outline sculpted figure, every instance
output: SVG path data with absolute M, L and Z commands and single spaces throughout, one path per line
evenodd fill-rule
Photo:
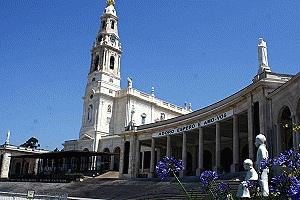
M 238 188 L 238 190 L 236 196 L 240 198 L 248 198 L 252 197 L 250 195 L 249 189 L 247 187 L 247 181 L 254 180 L 254 181 L 258 180 L 258 175 L 256 171 L 253 166 L 253 163 L 251 159 L 246 159 L 243 163 L 244 169 L 247 170 L 247 175 L 246 173 L 245 181 L 241 182 L 241 183 Z
M 128 77 L 127 80 L 128 88 L 132 88 L 132 86 L 133 82 L 131 77 Z
M 11 144 L 10 143 L 10 131 L 8 131 L 5 143 L 7 145 Z
M 258 169 L 260 168 L 260 162 L 265 159 L 269 159 L 269 155 L 265 144 L 266 140 L 266 137 L 262 134 L 260 134 L 256 136 L 255 145 L 257 147 L 258 147 L 256 159 L 257 170 Z M 267 168 L 262 170 L 260 175 L 259 182 L 261 191 L 263 196 L 269 196 L 268 176 L 269 170 L 268 168 Z

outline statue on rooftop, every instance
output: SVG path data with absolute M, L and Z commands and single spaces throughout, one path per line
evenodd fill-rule
M 271 72 L 268 62 L 267 45 L 265 41 L 264 42 L 263 38 L 259 38 L 258 51 L 258 55 L 259 69 L 258 74 L 259 74 L 265 71 L 267 72 Z
M 5 145 L 9 145 L 10 143 L 10 134 L 11 134 L 9 130 L 7 133 L 6 142 L 5 140 Z
M 131 77 L 128 77 L 127 80 L 127 86 L 128 88 L 132 88 L 133 84 L 133 81 Z

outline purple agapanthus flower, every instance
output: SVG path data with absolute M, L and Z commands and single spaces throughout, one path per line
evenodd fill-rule
M 272 193 L 276 193 L 282 195 L 287 195 L 288 190 L 290 183 L 290 178 L 284 173 L 273 177 L 271 180 L 270 190 Z
M 260 171 L 264 170 L 264 169 L 272 167 L 273 161 L 272 159 L 263 159 L 262 161 L 261 159 L 260 166 Z
M 299 200 L 300 198 L 300 181 L 295 177 L 294 177 L 290 178 L 290 180 L 291 184 L 289 189 L 288 192 L 288 196 L 292 198 L 294 200 Z
M 256 181 L 258 180 L 247 180 L 245 186 L 247 188 L 250 190 L 251 190 L 257 187 L 258 182 Z
M 283 153 L 280 153 L 279 157 L 274 159 L 273 162 L 274 165 L 279 166 L 284 166 L 288 168 L 289 170 L 293 170 L 298 169 L 300 168 L 300 153 L 297 152 L 293 150 L 289 150 Z
M 160 160 L 156 166 L 156 172 L 157 174 L 162 180 L 169 177 L 170 173 L 172 172 L 177 173 L 175 172 L 180 172 L 184 169 L 183 165 L 182 160 L 177 160 L 176 158 L 172 157 L 164 157 L 161 161 Z
M 200 183 L 201 183 L 203 187 L 209 187 L 209 186 L 214 179 L 215 181 L 218 177 L 218 176 L 217 172 L 213 171 L 204 171 L 200 176 Z

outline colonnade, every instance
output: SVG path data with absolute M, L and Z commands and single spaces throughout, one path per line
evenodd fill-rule
M 238 116 L 233 114 L 233 143 L 232 147 L 233 153 L 233 162 L 231 168 L 231 172 L 235 172 L 239 171 L 239 162 L 240 164 L 239 157 L 240 157 L 239 150 L 240 150 L 239 145 L 240 142 L 238 124 Z M 215 123 L 215 159 L 214 163 L 215 163 L 214 169 L 217 170 L 221 169 L 221 122 L 219 121 Z M 204 168 L 204 159 L 203 161 L 204 155 L 203 156 L 204 148 L 204 127 L 200 127 L 198 130 L 198 161 L 197 165 L 196 175 L 200 175 Z M 150 172 L 149 177 L 153 177 L 155 172 L 155 151 L 156 147 L 155 144 L 156 138 L 151 138 L 151 151 L 150 168 Z M 181 133 L 182 137 L 182 155 L 181 159 L 183 163 L 187 163 L 187 138 L 188 132 Z M 169 134 L 166 138 L 166 156 L 171 156 L 171 136 Z M 252 141 L 254 137 L 248 137 L 248 142 Z M 179 175 L 181 176 L 185 176 L 185 170 Z
M 230 172 L 238 172 L 242 166 L 243 158 L 249 158 L 255 161 L 255 150 L 254 146 L 255 140 L 255 135 L 262 133 L 266 134 L 268 141 L 268 145 L 276 148 L 274 153 L 271 149 L 269 153 L 273 156 L 282 151 L 281 144 L 281 132 L 280 130 L 281 124 L 275 124 L 275 133 L 271 131 L 272 135 L 267 135 L 267 129 L 270 129 L 267 123 L 267 118 L 266 110 L 260 102 L 255 109 L 252 104 L 242 111 L 235 113 L 231 116 L 223 120 L 217 121 L 207 126 L 200 126 L 195 129 L 174 134 L 169 134 L 159 137 L 153 137 L 149 138 L 149 135 L 141 135 L 137 134 L 133 131 L 130 135 L 130 146 L 128 168 L 128 174 L 132 177 L 137 177 L 140 172 L 140 166 L 144 169 L 144 163 L 140 164 L 145 158 L 144 153 L 142 153 L 142 159 L 140 158 L 141 148 L 142 144 L 148 147 L 150 155 L 150 166 L 148 171 L 146 171 L 150 178 L 155 176 L 155 170 L 156 162 L 160 160 L 162 156 L 174 156 L 172 150 L 172 149 L 176 143 L 175 149 L 177 153 L 177 158 L 182 160 L 186 166 L 188 162 L 188 153 L 195 157 L 192 158 L 192 166 L 189 166 L 195 175 L 199 175 L 204 170 L 205 160 L 204 152 L 209 144 L 211 149 L 210 148 L 213 170 L 218 170 L 222 169 L 221 156 L 222 147 L 224 147 L 224 143 L 223 138 L 227 141 L 226 145 L 230 143 L 229 149 L 233 152 L 230 156 L 232 159 L 232 163 L 230 167 Z M 224 135 L 222 128 L 225 121 L 230 123 L 231 132 L 225 136 Z M 297 149 L 300 142 L 300 134 L 293 134 L 293 147 Z M 292 124 L 299 124 L 300 120 L 298 115 L 292 115 Z M 208 128 L 211 139 L 209 141 L 205 139 L 207 132 L 206 128 Z M 240 118 L 243 118 L 243 131 L 241 132 Z M 179 174 L 181 177 L 186 175 L 186 170 Z M 244 152 L 246 145 L 248 147 L 247 156 Z M 162 147 L 165 152 L 161 155 L 159 152 Z M 194 144 L 189 144 L 187 139 L 192 140 Z M 273 144 L 272 138 L 277 141 Z M 193 148 L 188 149 L 188 145 L 189 145 Z M 179 137 L 181 141 L 177 141 Z

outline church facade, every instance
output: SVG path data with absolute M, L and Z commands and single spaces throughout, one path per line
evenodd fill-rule
M 90 70 L 83 100 L 83 109 L 82 124 L 79 135 L 79 139 L 64 142 L 64 150 L 99 151 L 115 153 L 115 157 L 111 160 L 111 170 L 118 170 L 121 177 L 155 177 L 155 163 L 165 156 L 173 156 L 182 160 L 185 165 L 185 169 L 181 176 L 190 176 L 199 175 L 201 171 L 214 169 L 224 172 L 237 172 L 242 169 L 242 161 L 247 158 L 254 160 L 256 151 L 254 144 L 255 135 L 261 133 L 267 137 L 267 143 L 271 156 L 277 155 L 281 152 L 290 148 L 299 149 L 300 138 L 299 131 L 293 129 L 300 121 L 300 74 L 291 75 L 272 72 L 268 64 L 267 45 L 263 39 L 259 38 L 258 51 L 258 58 L 259 62 L 258 71 L 254 77 L 252 83 L 234 94 L 218 102 L 193 112 L 190 106 L 181 107 L 155 97 L 154 88 L 150 95 L 134 88 L 132 79 L 128 77 L 128 87 L 122 89 L 120 85 L 121 73 L 120 75 L 122 48 L 118 31 L 119 24 L 114 1 L 109 1 L 101 18 L 101 26 L 92 49 L 92 55 Z

